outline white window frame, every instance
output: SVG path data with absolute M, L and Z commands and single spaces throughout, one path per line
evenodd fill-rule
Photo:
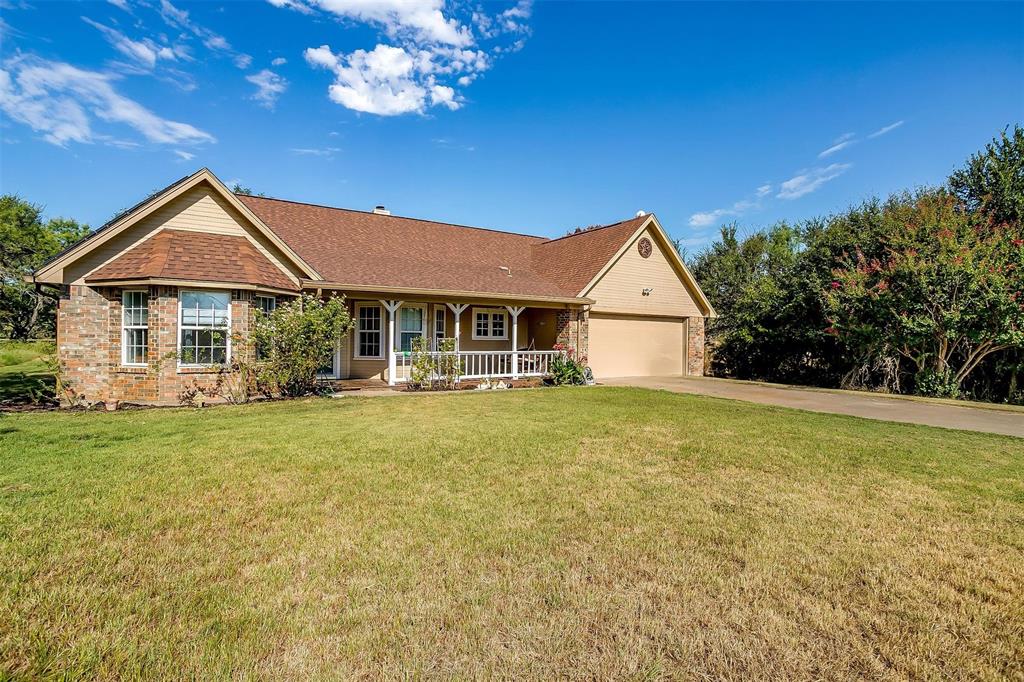
M 509 339 L 509 328 L 508 311 L 501 308 L 490 308 L 474 307 L 472 310 L 473 314 L 471 319 L 472 325 L 471 331 L 473 340 L 496 341 Z M 488 313 L 488 335 L 479 335 L 477 331 L 477 316 L 481 313 Z M 499 336 L 493 334 L 494 326 L 493 314 L 500 314 L 504 317 L 503 335 Z
M 428 326 L 429 324 L 426 304 L 408 303 L 404 303 L 395 312 L 395 353 L 406 352 L 401 350 L 401 340 L 403 332 L 401 328 L 401 311 L 404 309 L 417 309 L 421 310 L 421 318 L 422 324 L 419 333 L 420 337 L 425 339 L 429 338 Z M 407 330 L 403 333 L 414 333 L 414 330 Z
M 361 303 L 357 302 L 355 305 L 355 316 L 356 326 L 353 345 L 353 359 L 384 359 L 385 355 L 387 340 L 386 336 L 387 334 L 386 328 L 387 320 L 383 307 L 379 304 L 371 303 Z M 380 329 L 375 332 L 379 334 L 379 342 L 378 346 L 380 350 L 380 355 L 364 355 L 360 354 L 360 334 L 366 331 L 372 332 L 375 330 L 360 330 L 359 325 L 361 320 L 360 311 L 364 308 L 377 308 L 379 312 Z
M 434 316 L 432 326 L 432 331 L 434 350 L 439 351 L 439 342 L 447 337 L 447 307 L 442 304 L 434 306 Z M 438 322 L 440 322 L 440 329 L 438 329 Z
M 128 330 L 141 329 L 146 329 L 146 350 L 145 354 L 148 355 L 149 337 L 148 315 L 149 293 L 148 289 L 128 289 L 122 291 L 121 332 L 121 365 L 128 367 L 145 367 L 148 363 L 144 361 L 140 363 L 132 362 L 127 362 L 128 334 Z M 135 293 L 141 293 L 146 295 L 147 320 L 145 325 L 132 324 L 130 325 L 125 323 L 125 313 L 127 309 L 125 305 L 125 300 L 128 295 Z
M 213 289 L 209 290 L 195 289 L 183 289 L 178 291 L 177 322 L 176 326 L 178 363 L 178 368 L 199 368 L 215 366 L 226 366 L 230 365 L 232 354 L 231 332 L 232 328 L 232 296 L 230 290 Z M 181 345 L 184 330 L 211 330 L 222 329 L 219 327 L 184 325 L 182 321 L 182 314 L 183 310 L 182 301 L 184 293 L 226 293 L 228 298 L 226 326 L 223 328 L 226 333 L 226 354 L 224 363 L 186 363 L 181 361 L 182 351 Z
M 268 311 L 264 310 L 263 306 L 261 305 L 260 300 L 261 299 L 269 300 L 271 303 L 269 312 L 273 312 L 276 308 L 276 296 L 267 294 L 255 294 L 255 300 L 258 310 L 268 315 Z

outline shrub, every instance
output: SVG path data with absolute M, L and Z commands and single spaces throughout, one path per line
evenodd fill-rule
M 963 396 L 960 385 L 953 370 L 949 368 L 938 371 L 927 367 L 915 376 L 915 393 L 924 396 L 955 399 Z
M 409 387 L 413 389 L 454 390 L 461 375 L 461 366 L 455 350 L 455 339 L 447 338 L 438 340 L 438 354 L 429 353 L 429 340 L 420 336 L 412 340 L 412 347 L 413 359 Z
M 586 357 L 575 358 L 575 348 L 561 344 L 557 344 L 552 348 L 557 351 L 563 351 L 563 353 L 553 358 L 549 368 L 550 374 L 549 381 L 555 385 L 584 385 L 586 381 Z
M 344 296 L 333 296 L 325 300 L 309 294 L 305 295 L 280 305 L 270 314 L 258 313 L 250 337 L 260 359 L 256 366 L 256 381 L 267 393 L 288 396 L 308 395 L 316 392 L 318 387 L 318 375 L 322 367 L 330 363 L 337 341 L 351 330 L 353 323 L 344 302 Z

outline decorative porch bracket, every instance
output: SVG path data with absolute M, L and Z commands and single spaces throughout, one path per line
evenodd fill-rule
M 465 311 L 469 306 L 469 304 L 454 303 L 446 303 L 447 307 L 454 313 L 454 327 L 455 349 L 457 353 L 460 349 L 460 332 L 461 328 L 460 319 L 461 313 Z
M 396 384 L 395 332 L 395 315 L 397 311 L 402 305 L 403 301 L 395 300 L 380 300 L 380 302 L 388 312 L 388 326 L 387 353 L 388 367 L 388 384 L 392 386 Z
M 518 307 L 509 305 L 505 305 L 506 308 L 511 316 L 513 321 L 511 338 L 512 344 L 512 377 L 514 380 L 519 378 L 518 347 L 518 317 L 526 308 L 522 306 Z

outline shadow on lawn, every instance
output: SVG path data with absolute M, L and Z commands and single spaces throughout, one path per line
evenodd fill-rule
M 11 404 L 11 405 L 50 402 L 54 396 L 55 384 L 55 376 L 40 362 L 33 362 L 10 367 L 0 368 L 0 405 Z

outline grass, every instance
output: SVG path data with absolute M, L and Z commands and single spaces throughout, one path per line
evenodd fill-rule
M 796 411 L 744 403 L 626 388 L 568 388 L 506 393 L 322 399 L 195 410 L 27 414 L 0 416 L 0 677 L 119 679 L 165 677 L 291 678 L 488 677 L 544 679 L 1019 677 L 1024 674 L 1024 440 Z
M 28 402 L 44 395 L 52 395 L 55 379 L 47 360 L 54 350 L 53 342 L 47 341 L 15 341 L 5 340 L 0 342 L 0 403 L 9 401 L 16 402 Z

